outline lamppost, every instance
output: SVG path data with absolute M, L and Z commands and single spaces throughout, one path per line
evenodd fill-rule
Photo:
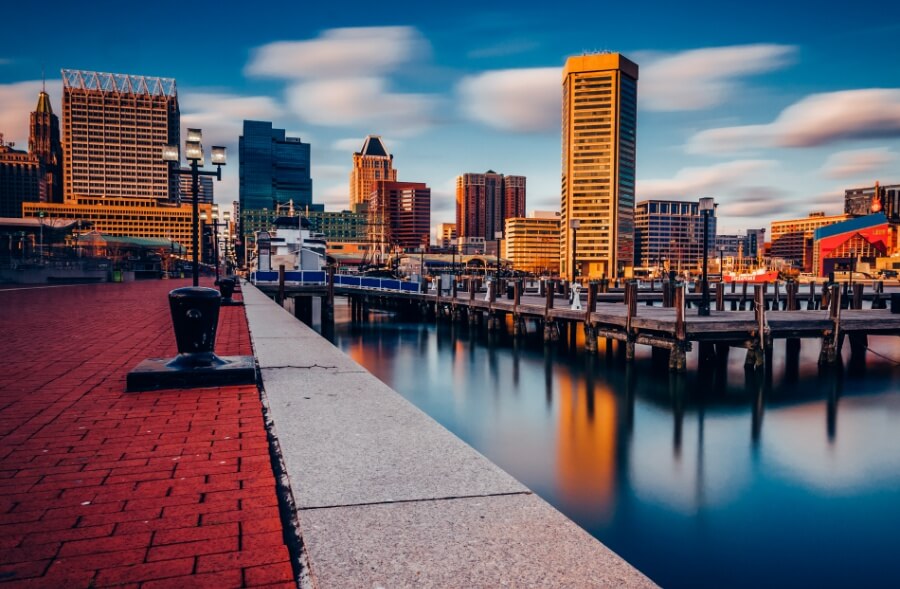
M 709 237 L 708 233 L 709 225 L 709 215 L 715 208 L 714 198 L 708 197 L 706 198 L 701 198 L 699 202 L 701 212 L 703 216 L 703 261 L 701 285 L 701 303 L 698 312 L 698 316 L 710 316 L 710 304 L 708 282 L 708 243 Z
M 170 171 L 177 175 L 190 175 L 192 179 L 191 189 L 192 193 L 192 242 L 193 286 L 197 287 L 199 283 L 199 208 L 198 204 L 199 182 L 199 176 L 213 176 L 221 182 L 221 166 L 226 165 L 226 147 L 215 146 L 211 147 L 211 163 L 217 166 L 216 172 L 198 170 L 204 165 L 204 156 L 202 144 L 202 131 L 198 129 L 188 129 L 185 144 L 185 155 L 190 164 L 190 168 L 184 169 L 176 167 Z M 162 157 L 164 161 L 180 163 L 179 149 L 177 145 L 168 145 L 163 147 Z
M 456 283 L 458 274 L 456 264 L 456 252 L 458 240 L 455 238 L 451 238 L 449 241 L 451 247 L 452 265 L 452 271 L 454 284 Z
M 39 219 L 40 233 L 40 238 L 38 251 L 39 261 L 43 266 L 43 219 L 45 215 L 45 211 L 40 211 L 38 214 Z
M 724 275 L 723 258 L 725 247 L 721 245 L 718 249 L 719 259 L 719 268 L 720 280 L 724 281 Z
M 500 251 L 501 241 L 503 237 L 503 231 L 495 231 L 494 237 L 496 241 L 497 255 L 496 280 L 496 286 L 499 290 L 500 282 L 500 270 L 501 260 Z
M 219 244 L 218 228 L 219 220 L 219 216 L 218 205 L 213 204 L 212 208 L 213 240 L 213 248 L 215 271 L 215 284 L 218 285 L 220 281 L 220 267 Z M 230 211 L 223 211 L 223 220 L 226 227 L 230 220 Z M 200 215 L 201 220 L 205 222 L 208 218 L 205 212 Z
M 855 269 L 856 255 L 856 250 L 852 248 L 849 252 L 851 258 L 850 263 L 849 281 L 848 288 L 852 290 L 853 282 L 853 274 Z
M 569 223 L 572 233 L 572 239 L 571 272 L 572 276 L 570 282 L 574 283 L 577 275 L 576 266 L 577 233 L 580 226 L 580 220 L 576 219 L 571 219 Z

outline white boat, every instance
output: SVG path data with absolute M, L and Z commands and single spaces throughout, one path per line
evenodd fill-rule
M 256 239 L 257 251 L 255 270 L 269 271 L 276 270 L 283 264 L 286 271 L 322 271 L 326 265 L 326 240 L 324 235 L 310 230 L 308 220 L 302 216 L 287 215 L 276 218 L 271 232 L 259 232 Z

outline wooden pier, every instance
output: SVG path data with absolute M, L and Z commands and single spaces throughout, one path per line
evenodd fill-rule
M 717 284 L 709 296 L 711 308 L 709 316 L 700 316 L 696 308 L 702 294 L 688 292 L 685 284 L 664 282 L 660 290 L 639 289 L 636 281 L 624 282 L 619 292 L 609 290 L 609 283 L 595 282 L 586 285 L 586 302 L 573 306 L 560 290 L 567 290 L 568 285 L 551 282 L 542 285 L 540 295 L 526 294 L 523 280 L 509 281 L 510 297 L 500 299 L 490 286 L 484 293 L 478 280 L 466 280 L 441 293 L 383 292 L 334 286 L 279 288 L 262 288 L 275 298 L 321 296 L 323 323 L 333 316 L 334 295 L 349 296 L 353 322 L 364 322 L 371 308 L 391 309 L 411 317 L 464 322 L 496 331 L 510 324 L 513 335 L 539 332 L 547 343 L 559 340 L 562 332 L 574 335 L 574 329 L 583 328 L 587 352 L 597 351 L 599 338 L 622 343 L 626 360 L 634 359 L 635 345 L 653 346 L 655 356 L 668 351 L 669 370 L 686 371 L 686 352 L 698 345 L 701 362 L 727 357 L 730 348 L 746 349 L 746 366 L 757 368 L 770 364 L 773 339 L 786 339 L 788 354 L 799 354 L 801 338 L 820 340 L 819 363 L 825 365 L 838 362 L 845 339 L 849 341 L 853 355 L 866 353 L 868 335 L 900 335 L 900 313 L 890 311 L 889 298 L 879 283 L 866 292 L 862 283 L 849 288 L 842 284 L 802 286 L 791 282 L 781 285 L 733 285 L 729 294 L 723 284 Z M 306 304 L 297 304 L 295 314 L 306 321 L 309 315 Z M 863 301 L 871 301 L 871 308 L 863 309 Z

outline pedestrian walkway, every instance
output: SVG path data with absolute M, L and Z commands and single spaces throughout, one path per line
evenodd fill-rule
M 0 423 L 0 582 L 19 587 L 100 587 L 116 585 L 146 589 L 165 587 L 295 587 L 288 551 L 285 547 L 259 393 L 255 385 L 124 394 L 126 373 L 144 358 L 173 356 L 176 352 L 166 293 L 189 282 L 173 280 L 36 288 L 0 287 Z M 221 309 L 217 353 L 223 356 L 252 354 L 243 306 Z

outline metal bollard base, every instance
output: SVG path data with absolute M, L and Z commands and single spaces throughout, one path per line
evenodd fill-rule
M 179 389 L 250 384 L 256 384 L 256 365 L 254 356 L 227 356 L 219 357 L 212 353 L 198 353 L 194 354 L 181 354 L 173 358 L 153 358 L 145 359 L 126 376 L 126 392 L 137 392 L 167 389 Z

